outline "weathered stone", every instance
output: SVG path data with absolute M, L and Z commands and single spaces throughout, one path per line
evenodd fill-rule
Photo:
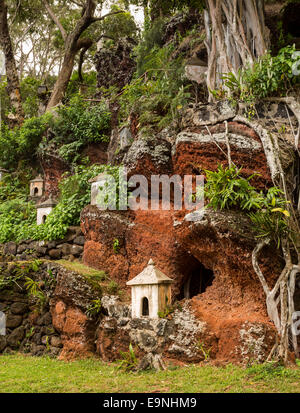
M 52 356 L 56 356 L 55 357 L 59 355 L 61 351 L 61 348 L 58 348 L 54 346 L 51 346 L 49 350 L 50 351 L 50 355 Z
M 73 242 L 74 242 L 74 244 L 82 246 L 85 244 L 85 237 L 83 236 L 79 236 L 75 238 Z
M 72 245 L 70 249 L 70 254 L 76 256 L 74 257 L 81 255 L 83 251 L 83 247 L 78 245 Z
M 168 174 L 172 171 L 171 154 L 171 144 L 164 140 L 140 137 L 140 138 L 134 141 L 124 159 L 124 166 L 127 168 L 128 176 L 135 174 L 143 174 L 150 182 L 152 174 Z
M 28 249 L 28 248 L 27 244 L 19 244 L 17 249 L 17 253 L 20 254 L 21 254 Z
M 14 348 L 18 348 L 20 346 L 21 342 L 23 339 L 25 334 L 25 330 L 23 326 L 21 326 L 17 328 L 13 330 L 13 331 L 7 338 L 7 343 L 10 347 Z
M 6 318 L 6 327 L 9 328 L 15 328 L 21 325 L 23 318 L 21 315 L 16 315 L 8 314 Z
M 43 336 L 42 335 L 41 342 L 43 345 L 47 345 L 47 347 L 50 343 L 49 336 L 47 335 Z
M 60 337 L 56 336 L 52 336 L 50 341 L 51 345 L 51 346 L 61 348 L 62 346 L 62 341 Z
M 33 334 L 32 338 L 32 342 L 36 343 L 34 344 L 39 344 L 41 343 L 41 339 L 42 335 L 39 331 L 38 333 Z
M 10 308 L 11 312 L 16 315 L 21 315 L 27 312 L 28 310 L 28 305 L 26 303 L 20 302 L 16 302 L 12 304 Z
M 3 351 L 5 348 L 7 344 L 7 340 L 5 336 L 0 335 L 0 353 L 3 352 Z
M 36 253 L 37 251 L 38 255 L 43 256 L 46 254 L 47 250 L 47 248 L 45 247 L 40 247 L 40 246 L 36 248 Z
M 151 324 L 149 319 L 139 319 L 135 318 L 137 319 L 132 319 L 130 323 L 131 328 L 141 330 L 153 330 L 153 326 Z
M 156 354 L 148 353 L 142 359 L 139 363 L 137 369 L 140 370 L 145 370 L 154 368 L 154 369 L 158 371 L 161 370 L 165 370 L 166 367 L 160 354 Z
M 17 244 L 14 242 L 9 242 L 5 244 L 4 243 L 4 248 L 3 250 L 5 255 L 16 255 L 17 251 Z
M 49 256 L 53 259 L 60 259 L 62 254 L 62 251 L 58 249 L 51 249 L 49 252 Z
M 141 332 L 141 341 L 143 345 L 143 346 L 148 347 L 153 347 L 155 346 L 157 342 L 154 336 L 150 335 L 150 334 L 145 332 Z
M 46 313 L 41 316 L 36 320 L 36 324 L 40 326 L 44 325 L 48 325 L 51 324 L 52 320 L 52 317 L 50 312 L 48 312 Z
M 40 330 L 43 335 L 47 335 L 50 336 L 54 334 L 55 334 L 55 330 L 52 325 L 49 325 L 45 326 L 45 325 L 41 327 L 41 330 Z M 49 321 L 48 316 L 47 317 L 45 321 Z
M 56 241 L 48 241 L 48 248 L 50 249 L 54 249 L 56 247 L 57 243 Z
M 33 342 L 32 346 L 31 351 L 34 356 L 41 356 L 45 353 L 46 349 L 45 346 L 41 345 L 35 345 Z

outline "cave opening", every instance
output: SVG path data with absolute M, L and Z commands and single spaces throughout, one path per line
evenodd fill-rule
M 185 278 L 181 287 L 180 293 L 178 299 L 180 300 L 186 298 L 191 298 L 197 295 L 204 293 L 208 287 L 212 285 L 214 278 L 214 274 L 212 270 L 208 269 L 201 263 L 197 261 L 197 263 L 192 265 L 192 267 L 188 274 Z

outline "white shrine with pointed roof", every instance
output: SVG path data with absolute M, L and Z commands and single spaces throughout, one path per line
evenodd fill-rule
M 152 259 L 150 259 L 146 268 L 134 278 L 126 283 L 131 287 L 132 318 L 139 318 L 144 317 L 155 318 L 159 318 L 158 313 L 159 311 L 163 311 L 167 306 L 171 304 L 171 285 L 173 281 L 172 279 L 168 277 L 156 267 Z

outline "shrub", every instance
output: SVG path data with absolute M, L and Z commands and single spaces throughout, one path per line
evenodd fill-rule
M 42 81 L 28 76 L 21 81 L 20 88 L 21 95 L 23 104 L 22 104 L 25 115 L 28 118 L 38 116 L 39 99 L 37 93 L 38 87 L 41 85 Z
M 173 120 L 177 119 L 179 114 L 178 110 L 185 104 L 190 96 L 186 86 L 184 86 L 183 73 L 184 68 L 182 55 L 176 58 L 171 57 L 175 47 L 171 43 L 170 45 L 160 48 L 156 46 L 152 48 L 151 52 L 145 57 L 143 66 L 144 74 L 134 80 L 128 85 L 124 87 L 122 95 L 120 99 L 121 107 L 121 116 L 127 119 L 130 113 L 136 113 L 139 117 L 140 129 L 146 131 L 153 129 L 160 130 L 170 124 Z
M 243 70 L 239 72 L 236 77 L 232 72 L 224 76 L 225 86 L 230 90 L 234 97 L 246 102 L 253 102 L 259 99 L 265 98 L 269 96 L 280 95 L 278 96 L 286 95 L 288 91 L 297 85 L 300 85 L 300 75 L 296 76 L 293 72 L 293 67 L 296 61 L 300 60 L 300 56 L 295 56 L 295 45 L 282 48 L 279 52 L 277 56 L 273 57 L 268 53 L 262 57 L 259 61 L 255 62 L 253 66 L 249 66 Z
M 57 110 L 57 116 L 51 118 L 50 127 L 55 137 L 53 141 L 58 148 L 58 152 L 61 157 L 67 161 L 75 162 L 80 158 L 79 150 L 88 143 L 97 142 L 108 142 L 109 138 L 108 134 L 110 130 L 110 113 L 104 101 L 95 106 L 90 106 L 79 94 L 71 99 L 69 105 L 60 106 Z
M 262 191 L 258 192 L 250 183 L 251 180 L 255 175 L 245 178 L 239 176 L 241 169 L 237 171 L 234 167 L 228 168 L 224 168 L 221 164 L 216 171 L 205 171 L 207 179 L 204 189 L 204 193 L 209 201 L 207 207 L 211 207 L 215 209 L 233 209 L 250 211 L 249 216 L 253 224 L 258 237 L 268 237 L 275 241 L 279 248 L 281 238 L 289 234 L 289 230 L 288 219 L 290 215 L 287 209 L 288 203 L 283 197 L 283 193 L 278 187 L 270 187 L 265 195 Z
M 74 174 L 66 174 L 60 184 L 60 197 L 59 202 L 48 217 L 45 223 L 38 226 L 36 223 L 36 210 L 34 204 L 21 197 L 11 200 L 7 200 L 0 205 L 0 243 L 11 241 L 18 241 L 22 239 L 49 240 L 62 239 L 65 235 L 70 225 L 80 225 L 80 214 L 83 208 L 90 203 L 90 188 L 89 179 L 95 176 L 101 172 L 105 172 L 118 178 L 118 167 L 111 167 L 103 165 L 94 165 L 90 167 L 82 166 L 76 166 Z
M 1 125 L 0 142 L 0 165 L 5 168 L 10 169 L 15 169 L 20 160 L 32 161 L 35 157 L 37 148 L 42 139 L 43 135 L 47 129 L 51 115 L 46 114 L 38 118 L 35 117 L 25 120 L 23 124 L 20 128 L 17 127 L 11 130 L 4 124 Z

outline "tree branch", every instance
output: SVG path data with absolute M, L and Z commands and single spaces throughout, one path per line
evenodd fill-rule
M 94 17 L 91 19 L 92 23 L 103 20 L 104 19 L 107 17 L 118 14 L 123 13 L 125 13 L 125 11 L 121 10 L 119 11 L 111 12 L 99 17 Z
M 48 0 L 42 0 L 48 13 L 52 19 L 55 24 L 56 24 L 59 29 L 64 41 L 66 40 L 67 36 L 67 35 L 62 25 L 57 17 L 54 13 L 49 4 L 47 1 Z

